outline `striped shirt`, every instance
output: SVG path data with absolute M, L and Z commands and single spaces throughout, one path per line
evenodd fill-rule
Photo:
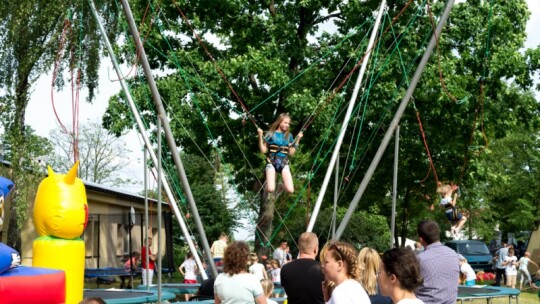
M 417 255 L 420 265 L 421 274 L 424 280 L 423 285 L 416 291 L 416 296 L 426 304 L 451 304 L 456 303 L 458 291 L 458 283 L 460 270 L 458 256 L 456 252 L 448 247 L 439 242 L 436 242 L 427 246 L 423 252 Z

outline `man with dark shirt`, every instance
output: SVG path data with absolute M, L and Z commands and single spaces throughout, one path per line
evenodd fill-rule
M 281 270 L 281 284 L 287 295 L 288 304 L 324 304 L 324 302 L 321 285 L 325 278 L 321 270 L 320 263 L 315 260 L 318 252 L 318 238 L 314 233 L 306 232 L 299 237 L 298 245 L 300 254 L 297 259 L 285 264 Z

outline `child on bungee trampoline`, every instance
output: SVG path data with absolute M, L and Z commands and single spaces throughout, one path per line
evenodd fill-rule
M 299 140 L 303 137 L 303 133 L 299 132 L 295 141 L 289 130 L 291 122 L 291 118 L 288 113 L 281 113 L 271 126 L 268 132 L 264 133 L 262 129 L 258 128 L 259 146 L 260 153 L 266 154 L 266 165 L 265 169 L 266 181 L 266 191 L 273 194 L 276 189 L 276 173 L 281 173 L 285 190 L 289 193 L 294 193 L 294 188 L 293 181 L 289 165 L 288 157 L 294 155 L 298 146 Z
M 451 225 L 451 233 L 454 239 L 458 238 L 458 233 L 466 222 L 467 218 L 457 211 L 457 207 L 456 207 L 458 195 L 457 190 L 460 188 L 456 185 L 450 184 L 442 184 L 437 188 L 437 192 L 442 198 L 440 202 L 440 206 L 444 208 L 447 218 Z

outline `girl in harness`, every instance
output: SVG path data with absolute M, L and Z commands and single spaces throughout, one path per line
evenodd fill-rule
M 442 184 L 437 188 L 437 192 L 442 198 L 439 204 L 444 207 L 447 218 L 451 224 L 451 233 L 454 238 L 457 238 L 458 233 L 467 220 L 467 218 L 457 211 L 456 205 L 457 201 L 458 193 L 453 193 L 458 189 L 458 185 L 448 184 Z
M 289 193 L 294 193 L 294 187 L 292 177 L 288 163 L 288 156 L 294 155 L 298 146 L 298 142 L 303 136 L 302 132 L 299 133 L 295 141 L 289 131 L 291 119 L 288 113 L 281 113 L 271 126 L 269 131 L 263 137 L 263 129 L 257 129 L 259 140 L 259 146 L 260 152 L 267 155 L 265 172 L 266 178 L 266 192 L 273 193 L 276 189 L 276 172 L 281 173 L 285 190 Z

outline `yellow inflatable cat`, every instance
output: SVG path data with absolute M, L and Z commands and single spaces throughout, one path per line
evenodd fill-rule
M 81 180 L 77 177 L 78 161 L 67 174 L 57 174 L 48 166 L 48 177 L 41 182 L 38 188 L 35 201 L 33 217 L 36 230 L 40 236 L 33 243 L 33 266 L 64 270 L 66 274 L 66 303 L 78 303 L 83 297 L 85 258 L 85 248 L 84 241 L 80 238 L 84 231 L 88 220 L 88 208 L 85 187 Z

